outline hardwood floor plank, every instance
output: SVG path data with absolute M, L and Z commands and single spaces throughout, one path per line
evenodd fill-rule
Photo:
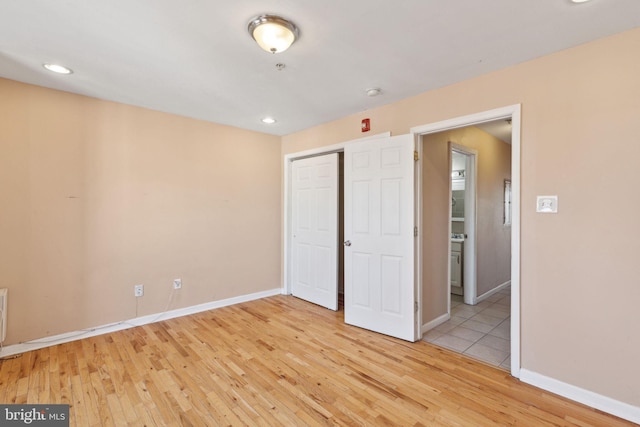
M 10 383 L 13 376 L 12 372 L 13 372 L 15 364 L 16 356 L 12 356 L 12 357 L 5 360 L 0 364 L 0 402 L 9 402 L 7 395 L 8 388 Z
M 73 407 L 73 411 L 70 410 L 70 417 L 73 423 L 78 426 L 90 425 L 90 420 L 87 414 L 87 406 L 83 402 L 84 395 L 80 375 L 74 375 L 71 379 L 71 397 L 70 406 Z
M 488 426 L 499 425 L 554 426 L 629 426 L 633 424 L 522 383 L 504 371 L 424 342 L 410 343 L 343 324 L 343 312 L 334 312 L 289 296 L 276 296 L 25 353 L 14 359 L 0 360 L 0 398 L 3 403 L 70 403 L 71 426 L 260 426 L 275 425 L 298 426 L 360 426 L 383 425 L 429 426 Z
M 155 415 L 150 412 L 149 409 L 144 406 L 144 404 L 140 403 L 134 407 L 135 412 L 137 415 L 137 420 L 129 425 L 134 426 L 143 426 L 147 427 L 162 426 L 162 425 L 159 421 L 159 419 L 154 417 Z
M 80 383 L 82 399 L 73 402 L 73 407 L 69 409 L 72 411 L 71 414 L 75 415 L 76 408 L 80 408 L 80 407 L 86 411 L 86 417 L 92 425 L 101 419 L 99 413 L 98 406 L 98 399 L 95 391 L 92 385 L 89 372 L 86 369 L 80 372 Z M 82 414 L 75 417 L 82 417 Z
M 21 359 L 24 356 L 20 356 L 19 358 L 8 361 L 11 365 L 7 381 L 5 383 L 6 387 L 5 392 L 5 399 L 2 401 L 11 404 L 15 403 L 16 399 L 17 390 L 20 371 L 20 367 L 22 362 Z

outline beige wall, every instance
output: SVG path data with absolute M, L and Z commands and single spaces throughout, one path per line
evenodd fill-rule
M 449 188 L 451 179 L 450 168 L 449 142 L 475 150 L 477 154 L 476 228 L 477 268 L 477 297 L 510 280 L 511 228 L 503 226 L 503 191 L 505 179 L 511 179 L 511 146 L 476 127 L 467 127 L 426 135 L 422 138 L 423 144 L 422 159 L 423 231 L 421 235 L 423 246 L 422 262 L 423 266 L 422 324 L 427 323 L 447 313 L 449 295 L 447 289 L 449 255 L 447 251 L 449 239 L 449 207 L 450 203 Z
M 166 308 L 172 279 L 181 276 L 185 282 L 171 309 L 279 287 L 281 195 L 278 191 L 282 170 L 282 154 L 359 138 L 361 113 L 284 137 L 278 147 L 279 138 L 11 82 L 0 79 L 0 286 L 10 288 L 8 344 L 157 312 Z M 637 29 L 365 112 L 372 122 L 372 134 L 388 130 L 396 134 L 407 133 L 411 127 L 518 103 L 522 103 L 521 351 L 524 368 L 640 407 L 640 390 L 635 379 L 640 377 L 640 335 L 635 332 L 640 320 L 637 256 L 640 252 L 640 223 L 629 216 L 640 210 L 638 194 L 640 145 L 640 56 L 640 33 Z M 535 214 L 535 195 L 559 194 L 559 214 Z M 136 302 L 132 295 L 132 285 L 144 282 L 146 294 Z
M 173 309 L 280 287 L 279 265 L 280 255 L 280 138 L 128 106 L 60 92 L 0 79 L 0 287 L 9 287 L 8 334 L 5 345 L 164 311 L 168 303 L 174 277 L 183 279 L 183 286 L 169 306 Z M 145 295 L 136 301 L 133 295 L 133 284 L 145 285 Z
M 364 117 L 371 117 L 372 133 L 391 131 L 395 134 L 408 133 L 411 127 L 518 103 L 522 103 L 521 232 L 521 366 L 525 369 L 640 407 L 640 390 L 635 379 L 640 378 L 640 334 L 635 332 L 640 322 L 640 288 L 636 266 L 640 247 L 640 222 L 631 219 L 640 209 L 640 198 L 628 196 L 638 194 L 640 146 L 640 55 L 640 28 L 414 97 L 284 137 L 281 151 L 288 153 L 361 137 L 359 122 Z M 554 215 L 535 213 L 535 195 L 559 195 L 559 213 Z

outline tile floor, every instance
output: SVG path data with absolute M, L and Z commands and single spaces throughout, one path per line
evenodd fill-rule
M 510 315 L 511 311 L 510 296 L 510 287 L 498 292 L 474 306 L 464 304 L 461 296 L 451 295 L 451 319 L 428 332 L 423 336 L 423 340 L 455 351 L 504 369 L 510 370 Z

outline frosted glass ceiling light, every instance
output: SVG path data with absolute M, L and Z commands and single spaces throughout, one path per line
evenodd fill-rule
M 270 53 L 279 53 L 284 51 L 290 47 L 296 40 L 299 36 L 299 31 L 295 24 L 281 17 L 273 15 L 261 15 L 251 20 L 248 26 L 248 31 L 261 48 Z

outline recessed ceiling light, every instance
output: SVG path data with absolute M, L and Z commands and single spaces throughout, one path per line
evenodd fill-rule
M 42 65 L 44 66 L 43 67 L 48 70 L 59 74 L 70 74 L 74 72 L 70 69 L 61 65 L 55 64 L 46 63 Z
M 584 3 L 589 1 L 591 0 L 570 0 L 574 3 Z
M 367 89 L 366 92 L 367 96 L 372 97 L 373 97 L 377 96 L 381 94 L 381 89 L 379 88 L 369 88 L 371 89 Z
M 266 117 L 261 120 L 261 121 L 266 124 L 272 124 L 276 123 L 276 120 L 274 118 L 270 117 Z

